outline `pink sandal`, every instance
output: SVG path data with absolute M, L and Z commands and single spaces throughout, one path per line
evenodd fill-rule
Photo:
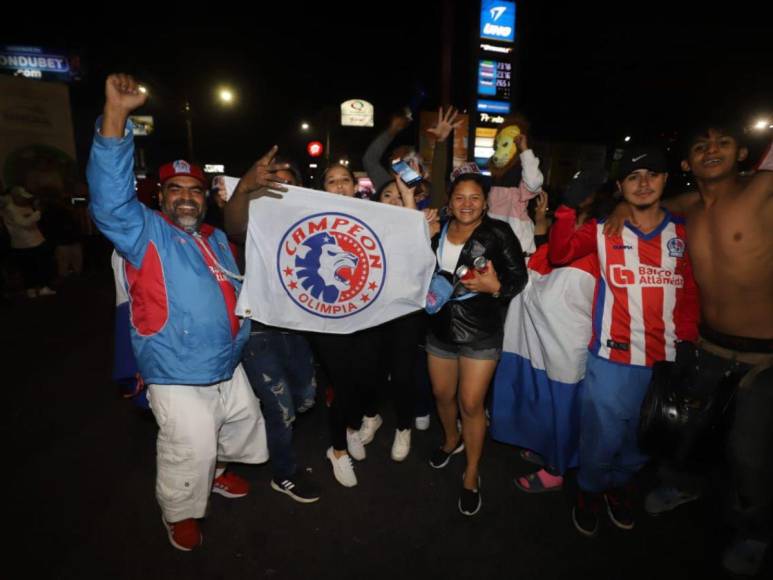
M 558 491 L 561 491 L 563 483 L 563 477 L 552 475 L 543 469 L 527 474 L 527 475 L 515 478 L 514 482 L 517 487 L 524 492 L 533 494 Z

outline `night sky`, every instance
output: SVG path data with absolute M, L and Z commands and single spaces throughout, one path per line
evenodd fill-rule
M 26 44 L 63 49 L 81 55 L 85 77 L 70 86 L 79 161 L 85 163 L 94 119 L 100 110 L 105 75 L 115 70 L 134 74 L 151 88 L 152 99 L 141 113 L 154 115 L 157 133 L 145 141 L 150 166 L 186 154 L 182 104 L 186 95 L 194 107 L 194 142 L 199 161 L 225 163 L 228 173 L 239 173 L 274 142 L 286 153 L 304 161 L 303 147 L 308 139 L 298 128 L 303 119 L 313 124 L 320 139 L 323 113 L 347 98 L 364 98 L 376 105 L 376 129 L 340 129 L 334 134 L 335 156 L 347 152 L 357 170 L 362 151 L 393 111 L 407 104 L 420 88 L 427 94 L 423 108 L 435 108 L 440 100 L 441 0 L 425 2 L 314 2 L 254 3 L 249 11 L 229 2 L 211 3 L 207 12 L 180 4 L 175 11 L 139 3 L 134 10 L 127 3 L 105 4 L 86 21 L 71 13 L 46 13 L 45 19 L 33 22 L 28 10 L 17 18 L 5 16 L 0 39 L 4 44 Z M 526 0 L 517 3 L 516 109 L 526 113 L 535 139 L 616 145 L 628 134 L 641 141 L 673 133 L 687 118 L 719 112 L 735 112 L 739 121 L 749 122 L 761 113 L 773 114 L 773 31 L 768 18 L 753 9 L 755 3 L 723 4 L 669 2 L 621 3 L 607 7 L 603 3 Z M 471 32 L 477 27 L 477 2 L 454 2 L 453 103 L 464 109 L 469 105 L 472 61 Z M 215 105 L 213 88 L 224 82 L 238 92 L 238 103 L 229 111 Z M 415 142 L 415 128 L 401 138 Z

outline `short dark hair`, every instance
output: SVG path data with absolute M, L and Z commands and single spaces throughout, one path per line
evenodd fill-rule
M 462 173 L 450 184 L 448 194 L 449 200 L 458 185 L 465 182 L 474 182 L 479 185 L 483 193 L 485 199 L 488 199 L 490 188 L 490 180 L 482 174 L 476 173 Z
M 692 123 L 685 128 L 680 139 L 680 150 L 684 159 L 688 156 L 691 148 L 696 141 L 709 135 L 710 130 L 713 130 L 724 135 L 732 137 L 738 143 L 739 147 L 745 146 L 746 137 L 743 127 L 737 120 L 718 117 L 699 120 Z

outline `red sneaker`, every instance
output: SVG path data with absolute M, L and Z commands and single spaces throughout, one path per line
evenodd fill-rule
M 246 496 L 249 491 L 249 485 L 246 480 L 231 472 L 225 472 L 220 476 L 215 478 L 213 482 L 212 491 L 228 498 L 240 498 Z
M 167 530 L 170 543 L 176 548 L 183 551 L 190 551 L 202 545 L 203 539 L 196 519 L 190 518 L 172 523 L 166 521 L 162 515 L 162 521 Z

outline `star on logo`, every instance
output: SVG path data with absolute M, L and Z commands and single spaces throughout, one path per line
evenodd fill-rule
M 370 290 L 375 291 L 377 288 L 377 284 L 374 282 L 370 282 L 368 286 Z
M 284 273 L 288 276 L 289 276 L 293 274 L 293 269 L 289 267 L 287 267 L 284 269 Z
M 296 290 L 298 285 L 296 281 L 292 281 L 288 284 L 289 288 L 290 288 L 294 290 L 295 288 Z
M 369 295 L 365 294 L 361 296 L 362 303 L 363 302 L 368 302 L 370 299 Z

